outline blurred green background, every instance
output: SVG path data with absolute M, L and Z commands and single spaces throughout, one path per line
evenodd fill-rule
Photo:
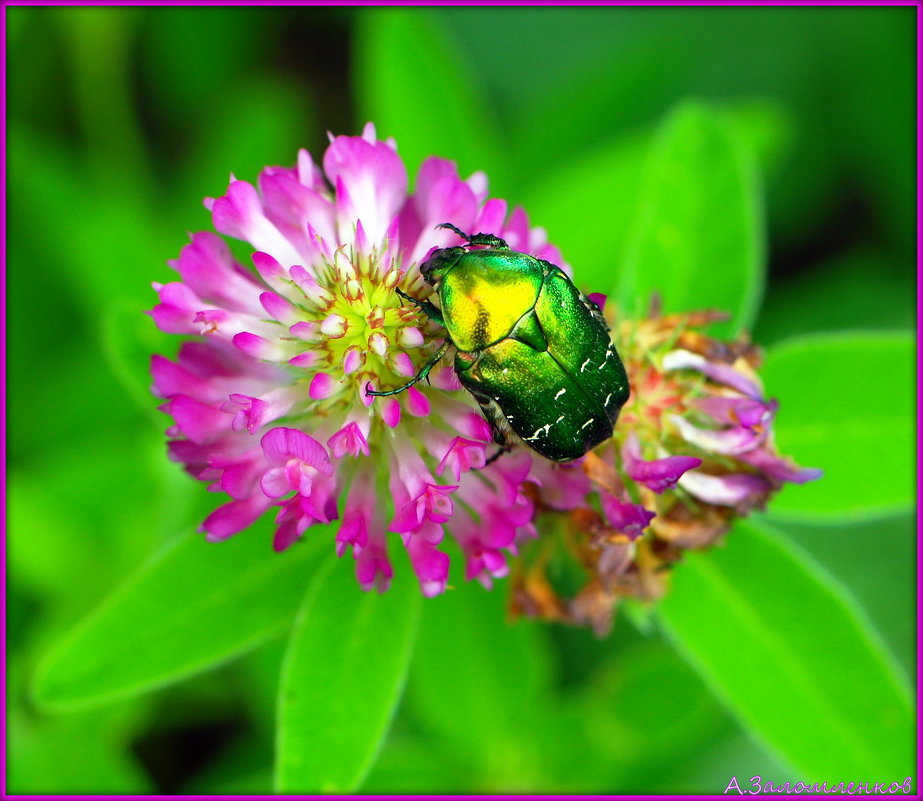
M 361 732 L 364 763 L 338 788 L 365 792 L 722 792 L 730 779 L 903 781 L 913 770 L 910 679 L 916 674 L 913 327 L 915 318 L 915 12 L 913 8 L 622 9 L 8 8 L 8 792 L 268 792 L 294 785 L 273 777 L 274 754 L 292 746 L 275 736 L 278 675 L 285 633 L 311 575 L 307 560 L 247 591 L 250 604 L 272 606 L 252 640 L 171 672 L 170 651 L 152 637 L 158 620 L 172 620 L 174 587 L 154 582 L 134 611 L 154 628 L 145 651 L 135 659 L 152 667 L 116 700 L 101 690 L 32 691 L 36 669 L 58 648 L 58 679 L 66 684 L 59 642 L 154 553 L 178 537 L 187 541 L 216 498 L 163 458 L 165 418 L 148 392 L 150 352 L 176 352 L 141 312 L 155 303 L 149 282 L 170 280 L 172 259 L 193 231 L 211 227 L 200 198 L 223 193 L 229 173 L 253 181 L 262 166 L 293 163 L 298 147 L 322 154 L 327 133 L 357 133 L 372 119 L 382 137 L 394 136 L 412 172 L 429 153 L 456 159 L 463 176 L 481 168 L 490 176 L 492 194 L 522 205 L 560 247 L 583 288 L 604 291 L 616 285 L 642 195 L 645 159 L 677 109 L 710 109 L 758 172 L 752 213 L 760 220 L 755 243 L 766 250 L 765 291 L 744 308 L 756 341 L 768 346 L 767 390 L 780 397 L 779 444 L 802 463 L 829 471 L 815 486 L 786 489 L 768 514 L 718 553 L 677 568 L 676 591 L 658 617 L 641 608 L 619 616 L 612 636 L 505 620 L 503 587 L 489 594 L 471 585 L 424 605 L 405 691 L 389 734 Z M 227 585 L 267 557 L 266 526 L 220 548 L 200 549 Z M 860 747 L 858 723 L 889 730 L 878 755 L 861 765 L 810 750 L 833 733 Z M 102 626 L 101 665 L 111 656 L 113 676 L 147 630 Z M 773 693 L 777 660 L 805 696 L 770 698 L 785 719 L 773 722 L 764 695 Z M 725 208 L 714 202 L 701 237 L 726 225 Z M 711 191 L 707 162 L 689 195 Z M 724 586 L 726 606 L 710 609 L 706 600 Z M 859 704 L 836 717 L 844 696 Z M 698 264 L 704 283 L 716 264 Z

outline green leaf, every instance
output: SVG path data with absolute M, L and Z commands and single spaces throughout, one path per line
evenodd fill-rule
M 151 307 L 157 299 L 150 287 L 151 277 L 167 279 L 169 271 L 164 266 L 159 277 L 156 270 L 167 258 L 175 256 L 181 235 L 164 222 L 167 217 L 154 198 L 140 187 L 125 182 L 124 176 L 116 183 L 97 191 L 63 142 L 23 126 L 12 126 L 10 133 L 10 180 L 15 197 L 10 210 L 39 232 L 35 222 L 44 219 L 68 220 L 65 226 L 49 226 L 40 234 L 47 250 L 57 255 L 33 264 L 19 265 L 24 270 L 42 269 L 48 282 L 64 289 L 80 314 L 93 324 L 97 322 L 100 299 L 124 298 L 140 311 Z
M 917 647 L 916 581 L 917 571 L 916 549 L 917 545 L 916 509 L 908 509 L 905 513 L 872 521 L 864 520 L 838 525 L 834 532 L 828 524 L 813 525 L 787 520 L 784 526 L 785 532 L 847 586 L 861 605 L 908 677 L 915 675 Z M 872 543 L 875 551 L 875 570 L 869 571 L 869 550 Z
M 616 272 L 624 262 L 631 223 L 637 205 L 645 153 L 649 146 L 649 134 L 639 133 L 616 138 L 589 153 L 553 163 L 533 172 L 533 180 L 522 193 L 523 204 L 533 223 L 546 228 L 550 240 L 560 248 L 564 259 L 573 267 L 575 283 L 586 291 L 608 292 L 614 284 Z
M 717 332 L 727 335 L 749 327 L 758 308 L 764 280 L 764 237 L 762 212 L 758 184 L 751 159 L 726 116 L 698 103 L 686 103 L 673 112 L 662 125 L 645 165 L 637 212 L 622 276 L 616 291 L 621 307 L 634 314 L 645 311 L 654 293 L 659 294 L 666 312 L 679 312 L 703 308 L 716 308 L 731 313 L 732 321 L 715 326 Z
M 273 12 L 267 9 L 238 7 L 165 7 L 157 10 L 148 9 L 144 19 L 144 45 L 137 54 L 145 74 L 150 76 L 149 90 L 153 107 L 148 113 L 156 113 L 159 124 L 169 123 L 181 125 L 187 121 L 194 127 L 212 125 L 211 113 L 203 113 L 203 105 L 210 106 L 222 95 L 228 95 L 232 101 L 241 80 L 251 79 L 267 59 L 267 52 L 278 46 L 278 35 L 272 26 Z M 248 137 L 247 125 L 240 122 L 250 120 L 242 113 L 229 138 Z
M 141 314 L 135 304 L 123 298 L 114 298 L 107 306 L 100 309 L 100 342 L 102 351 L 112 373 L 141 411 L 153 421 L 158 429 L 162 427 L 163 418 L 156 408 L 157 404 L 151 393 L 151 354 L 168 352 L 174 345 L 169 335 L 158 330 L 147 315 Z
M 273 552 L 267 539 L 251 530 L 220 544 L 208 544 L 203 537 L 184 535 L 168 546 L 83 622 L 49 657 L 36 677 L 35 696 L 44 707 L 59 709 L 88 706 L 155 689 L 225 661 L 279 633 L 292 619 L 306 582 L 310 579 L 321 547 L 330 543 L 323 530 L 312 530 L 310 542 L 282 554 Z
M 615 285 L 628 256 L 628 248 L 637 245 L 629 239 L 635 236 L 637 210 L 645 172 L 645 159 L 651 147 L 652 132 L 645 129 L 623 134 L 586 151 L 580 151 L 565 159 L 556 159 L 528 173 L 531 179 L 521 194 L 532 221 L 546 228 L 550 240 L 560 247 L 564 256 L 574 269 L 575 281 L 586 290 L 609 291 Z M 726 115 L 736 137 L 746 144 L 746 150 L 759 160 L 762 167 L 775 173 L 790 149 L 791 121 L 785 110 L 776 104 L 763 101 L 750 101 L 727 106 Z
M 733 127 L 736 135 L 757 162 L 760 174 L 771 184 L 781 171 L 783 166 L 790 158 L 793 150 L 798 128 L 794 115 L 787 106 L 771 99 L 755 98 L 731 104 L 725 107 L 727 118 Z
M 438 795 L 451 786 L 453 793 L 484 791 L 484 787 L 476 780 L 476 774 L 462 756 L 450 747 L 445 747 L 443 742 L 427 736 L 400 731 L 400 717 L 380 756 L 363 785 L 363 793 L 369 795 Z
M 804 781 L 862 780 L 883 781 L 913 775 L 915 726 L 910 690 L 864 614 L 844 588 L 806 554 L 766 524 L 739 523 L 724 548 L 689 554 L 675 572 L 672 591 L 659 607 L 660 620 L 675 643 L 747 729 L 782 755 Z
M 124 711 L 108 709 L 44 720 L 36 720 L 29 716 L 14 713 L 10 719 L 8 792 L 19 794 L 145 794 L 152 792 L 150 779 L 134 756 L 124 745 L 128 735 Z
M 842 252 L 797 274 L 785 276 L 785 280 L 769 283 L 758 321 L 753 330 L 753 341 L 766 345 L 790 337 L 821 332 L 879 329 L 883 331 L 908 330 L 915 326 L 916 314 L 915 274 L 901 263 L 894 254 L 863 248 Z
M 186 151 L 186 161 L 177 173 L 178 184 L 175 196 L 176 219 L 187 228 L 211 228 L 211 215 L 203 208 L 202 197 L 221 196 L 226 192 L 230 172 L 240 179 L 255 184 L 261 170 L 268 165 L 294 165 L 298 148 L 311 145 L 316 128 L 313 111 L 313 100 L 303 87 L 276 74 L 254 73 L 235 82 L 234 93 L 209 95 L 207 106 L 200 118 L 187 120 L 194 142 Z M 251 247 L 243 264 L 250 265 L 249 255 Z M 227 131 L 235 131 L 229 138 Z
M 507 595 L 499 587 L 488 593 L 478 586 L 467 585 L 426 602 L 419 648 L 411 674 L 412 709 L 431 735 L 447 739 L 452 752 L 476 761 L 483 772 L 484 787 L 506 786 L 510 779 L 534 786 L 543 769 L 535 754 L 535 728 L 550 714 L 549 691 L 551 676 L 548 647 L 542 627 L 531 621 L 508 622 L 506 612 Z
M 776 429 L 778 449 L 803 464 L 824 469 L 822 479 L 800 487 L 786 487 L 772 503 L 772 512 L 815 521 L 836 521 L 890 514 L 910 508 L 915 499 L 914 476 L 914 379 L 915 361 L 913 336 L 907 332 L 873 333 L 857 332 L 793 338 L 769 350 L 762 375 L 768 395 L 781 400 Z
M 356 17 L 354 75 L 361 125 L 370 120 L 375 122 L 379 137 L 395 137 L 400 152 L 412 176 L 426 156 L 437 155 L 457 161 L 462 177 L 480 169 L 487 171 L 494 194 L 503 194 L 508 167 L 502 151 L 495 118 L 489 103 L 476 90 L 478 84 L 468 73 L 460 56 L 460 43 L 453 41 L 436 18 L 429 12 L 416 9 L 368 9 Z
M 407 571 L 397 577 L 387 594 L 365 593 L 359 588 L 352 570 L 344 563 L 331 563 L 310 588 L 296 622 L 283 666 L 278 705 L 279 718 L 275 788 L 277 793 L 355 792 L 369 772 L 387 732 L 403 688 L 417 630 L 420 602 L 420 590 Z

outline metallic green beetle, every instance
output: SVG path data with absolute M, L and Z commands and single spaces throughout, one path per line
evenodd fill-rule
M 611 436 L 619 411 L 630 395 L 626 373 L 608 333 L 608 328 L 597 306 L 578 291 L 562 269 L 544 260 L 512 250 L 503 239 L 487 234 L 468 235 L 447 222 L 438 227 L 450 228 L 466 241 L 467 245 L 438 249 L 419 267 L 425 281 L 434 287 L 440 303 L 438 308 L 429 300 L 417 300 L 398 290 L 400 295 L 423 311 L 429 319 L 446 328 L 446 342 L 409 383 L 390 391 L 365 390 L 371 396 L 395 395 L 425 378 L 450 347 L 456 348 L 454 367 L 460 382 L 478 402 L 501 449 L 495 457 L 515 444 L 511 431 L 541 456 L 561 463 L 576 459 Z

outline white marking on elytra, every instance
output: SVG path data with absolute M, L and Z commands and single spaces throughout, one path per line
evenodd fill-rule
M 502 373 L 504 374 L 508 373 L 509 368 L 503 368 Z
M 561 388 L 556 394 L 554 397 L 555 401 L 556 400 L 562 395 L 566 392 L 566 388 Z
M 555 422 L 555 424 L 559 423 L 564 419 L 565 415 L 560 415 Z
M 524 441 L 528 442 L 532 441 L 536 441 L 542 433 L 547 433 L 549 431 L 552 424 L 549 423 L 537 429 L 530 437 L 524 438 Z
M 604 406 L 608 406 L 609 402 L 612 397 L 612 393 L 609 393 L 606 397 L 606 398 L 604 402 Z
M 589 425 L 593 423 L 595 420 L 595 418 L 591 418 L 585 422 L 581 427 L 581 430 L 585 428 Z
M 590 363 L 591 359 L 587 358 L 582 364 L 580 370 L 580 372 L 584 372 L 587 364 Z

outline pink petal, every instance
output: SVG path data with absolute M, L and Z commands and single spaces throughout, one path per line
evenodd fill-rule
M 288 326 L 295 324 L 300 321 L 300 317 L 301 313 L 289 301 L 274 293 L 270 292 L 262 292 L 259 297 L 262 308 L 274 319 Z
M 357 557 L 356 576 L 363 590 L 368 591 L 375 587 L 380 594 L 388 590 L 393 574 L 393 569 L 388 559 L 384 543 L 376 541 L 361 549 Z
M 731 455 L 741 454 L 758 446 L 766 437 L 767 431 L 756 431 L 750 428 L 737 427 L 717 430 L 700 428 L 678 415 L 667 415 L 668 419 L 675 425 L 683 439 L 696 446 L 710 452 Z
M 415 387 L 411 387 L 407 390 L 406 397 L 406 404 L 408 412 L 415 417 L 425 417 L 429 415 L 431 410 L 430 402 L 426 396 Z
M 444 592 L 447 583 L 449 568 L 449 557 L 423 538 L 416 536 L 412 536 L 407 548 L 414 570 L 418 578 L 424 596 L 433 597 Z
M 261 287 L 234 262 L 227 244 L 218 236 L 209 232 L 201 232 L 193 235 L 192 242 L 183 248 L 178 259 L 170 264 L 181 274 L 185 284 L 200 297 L 206 298 L 230 310 L 258 314 L 259 307 L 256 301 Z
M 316 400 L 321 400 L 326 398 L 333 394 L 336 385 L 333 378 L 329 374 L 322 372 L 318 372 L 313 378 L 309 387 L 309 398 Z
M 275 499 L 283 496 L 291 492 L 293 488 L 290 483 L 287 470 L 283 467 L 275 467 L 266 471 L 260 480 L 260 487 L 263 493 L 269 498 Z
M 310 368 L 316 367 L 321 361 L 321 354 L 316 351 L 304 351 L 289 359 L 288 364 L 295 367 Z
M 662 360 L 662 370 L 668 370 L 689 369 L 698 371 L 717 382 L 733 388 L 752 398 L 762 400 L 762 390 L 749 378 L 729 365 L 721 362 L 711 362 L 699 354 L 680 349 L 667 353 Z
M 261 444 L 264 453 L 271 465 L 282 466 L 290 459 L 296 459 L 329 475 L 332 470 L 326 450 L 319 442 L 298 429 L 281 427 L 273 429 L 262 437 Z
M 381 409 L 381 415 L 383 420 L 387 426 L 393 429 L 399 424 L 401 417 L 401 407 L 400 403 L 397 399 L 392 397 L 385 400 Z
M 599 495 L 604 514 L 609 524 L 615 529 L 632 539 L 639 537 L 655 516 L 654 512 L 650 511 L 643 506 L 620 500 L 600 490 Z
M 232 339 L 234 345 L 242 352 L 255 359 L 277 362 L 286 362 L 291 356 L 291 344 L 277 341 L 272 341 L 250 332 L 244 331 L 234 335 Z
M 622 450 L 622 454 L 626 471 L 631 479 L 643 484 L 658 494 L 675 487 L 679 479 L 686 471 L 702 465 L 702 460 L 698 458 L 678 455 L 652 460 L 644 460 L 641 454 L 640 445 L 636 435 L 632 433 L 628 437 Z
M 772 479 L 800 484 L 819 479 L 823 474 L 823 470 L 814 468 L 806 468 L 800 467 L 790 461 L 760 447 L 740 455 L 737 458 L 759 469 L 767 476 Z
M 212 213 L 214 227 L 220 232 L 232 237 L 250 242 L 257 250 L 272 254 L 284 264 L 290 265 L 298 262 L 300 258 L 294 247 L 266 217 L 259 197 L 253 185 L 243 181 L 233 181 L 229 186 L 225 196 L 217 199 L 208 199 L 206 204 Z
M 694 496 L 711 504 L 734 507 L 743 511 L 759 506 L 763 503 L 771 488 L 766 480 L 756 475 L 741 473 L 716 476 L 695 470 L 686 473 L 679 481 L 680 486 Z
M 406 197 L 407 177 L 403 163 L 392 147 L 383 142 L 371 142 L 359 137 L 341 136 L 334 138 L 324 155 L 323 166 L 328 179 L 337 189 L 337 212 L 352 224 L 361 219 L 370 241 L 377 244 L 382 240 L 390 222 L 400 210 Z M 349 187 L 348 194 L 341 190 Z
M 219 507 L 208 516 L 199 530 L 207 532 L 207 540 L 211 542 L 221 541 L 248 527 L 267 510 L 270 504 L 268 500 L 261 496 L 254 496 L 249 499 L 231 502 Z
M 151 369 L 154 380 L 154 386 L 156 393 L 162 397 L 167 397 L 177 394 L 185 394 L 204 400 L 214 401 L 220 399 L 220 392 L 213 388 L 212 384 L 208 381 L 195 375 L 183 367 L 159 355 L 154 355 L 151 360 Z
M 607 300 L 607 296 L 602 293 L 589 293 L 587 296 L 588 299 L 596 305 L 601 312 L 603 311 Z
M 166 406 L 169 414 L 173 416 L 180 431 L 191 440 L 199 443 L 211 440 L 227 432 L 230 428 L 231 417 L 212 406 L 185 395 L 174 395 Z
M 370 452 L 368 443 L 362 431 L 357 423 L 350 422 L 328 439 L 328 446 L 333 456 L 339 458 L 349 453 L 354 457 L 358 457 L 360 453 L 368 456 Z
M 251 434 L 262 426 L 264 417 L 268 411 L 269 405 L 264 401 L 258 398 L 237 394 L 231 394 L 228 401 L 221 406 L 222 411 L 236 413 L 231 425 L 233 430 L 238 431 L 246 429 Z
M 469 470 L 484 467 L 486 460 L 486 447 L 484 443 L 465 439 L 461 437 L 454 437 L 436 469 L 437 474 L 441 474 L 448 466 L 451 470 L 456 481 L 460 481 L 461 474 Z

